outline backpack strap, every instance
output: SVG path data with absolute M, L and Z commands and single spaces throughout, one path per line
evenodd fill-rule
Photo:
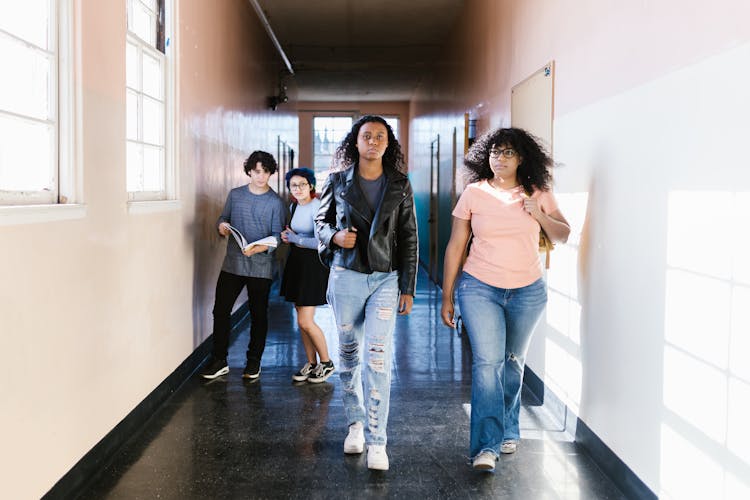
M 290 206 L 290 216 L 288 225 L 291 226 L 291 223 L 295 212 L 297 208 L 298 204 L 297 202 L 293 202 Z

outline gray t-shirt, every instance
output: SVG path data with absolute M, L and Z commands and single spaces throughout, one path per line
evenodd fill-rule
M 383 174 L 375 180 L 369 180 L 365 179 L 358 174 L 357 175 L 357 180 L 367 202 L 373 214 L 377 211 L 386 183 L 386 176 Z
M 268 236 L 274 236 L 279 245 L 285 217 L 285 209 L 279 196 L 271 189 L 261 195 L 257 195 L 250 192 L 248 186 L 244 185 L 233 189 L 229 193 L 223 210 L 217 221 L 217 226 L 223 222 L 227 222 L 239 230 L 249 243 Z M 222 267 L 222 271 L 242 276 L 272 279 L 274 258 L 271 247 L 268 252 L 262 252 L 248 257 L 243 254 L 239 246 L 230 235 L 227 239 L 227 251 Z

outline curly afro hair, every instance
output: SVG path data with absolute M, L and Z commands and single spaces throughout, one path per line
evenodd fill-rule
M 359 153 L 357 147 L 357 142 L 359 130 L 365 123 L 374 122 L 384 125 L 387 131 L 388 137 L 388 145 L 383 156 L 383 164 L 400 172 L 406 174 L 407 170 L 399 142 L 396 138 L 391 127 L 382 117 L 374 115 L 365 115 L 355 122 L 349 132 L 338 147 L 335 152 L 332 166 L 332 170 L 337 171 L 345 169 L 359 161 Z
M 517 151 L 520 157 L 520 161 L 517 171 L 517 179 L 527 193 L 532 193 L 536 189 L 546 191 L 551 187 L 552 179 L 550 170 L 554 162 L 538 139 L 521 128 L 501 128 L 487 133 L 476 140 L 467 153 L 464 160 L 464 164 L 467 170 L 467 181 L 472 182 L 493 178 L 494 175 L 489 165 L 489 153 L 492 148 L 504 146 L 509 147 Z

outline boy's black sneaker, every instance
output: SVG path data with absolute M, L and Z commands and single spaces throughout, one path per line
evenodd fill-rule
M 314 371 L 312 375 L 306 380 L 311 383 L 321 383 L 327 380 L 335 370 L 334 365 L 332 361 L 322 362 L 317 364 Z
M 246 367 L 243 372 L 242 378 L 247 379 L 257 379 L 260 375 L 261 372 L 260 361 L 248 360 Z
M 226 359 L 217 359 L 212 357 L 208 364 L 204 366 L 200 373 L 200 376 L 207 379 L 214 379 L 220 376 L 228 374 L 229 368 Z

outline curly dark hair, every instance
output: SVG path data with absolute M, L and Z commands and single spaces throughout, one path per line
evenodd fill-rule
M 527 193 L 532 193 L 534 188 L 545 191 L 551 187 L 552 179 L 550 170 L 553 165 L 553 161 L 541 143 L 539 139 L 522 129 L 518 128 L 501 128 L 487 133 L 476 140 L 467 153 L 464 160 L 464 164 L 468 171 L 466 180 L 473 182 L 493 178 L 494 174 L 489 165 L 489 152 L 494 147 L 507 146 L 517 151 L 521 159 L 517 171 L 517 179 Z
M 255 151 L 243 162 L 243 168 L 246 175 L 250 176 L 250 171 L 254 169 L 259 161 L 263 167 L 269 174 L 273 175 L 277 169 L 277 163 L 275 159 L 271 154 L 264 151 Z
M 396 138 L 391 127 L 382 117 L 374 115 L 365 115 L 355 122 L 349 132 L 337 148 L 333 159 L 332 170 L 337 171 L 344 170 L 359 161 L 359 153 L 357 147 L 358 134 L 361 128 L 365 123 L 374 122 L 384 125 L 387 131 L 388 137 L 388 144 L 385 152 L 383 156 L 383 164 L 400 172 L 406 174 L 407 170 L 400 144 Z

